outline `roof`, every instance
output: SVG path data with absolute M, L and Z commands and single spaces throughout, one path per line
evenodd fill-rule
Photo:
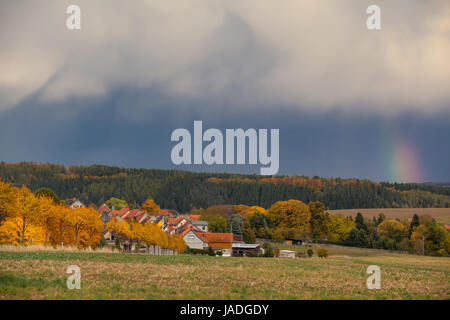
M 221 233 L 201 232 L 197 232 L 197 234 L 199 238 L 208 243 L 232 243 L 233 241 L 233 234 L 231 233 Z
M 198 221 L 199 220 L 201 215 L 196 215 L 190 214 L 192 215 L 185 215 L 185 216 L 194 221 Z
M 200 232 L 192 226 L 189 226 L 183 230 L 180 234 L 181 237 L 184 237 L 188 232 L 193 231 L 196 235 L 198 237 L 201 239 L 201 237 L 199 235 Z
M 295 253 L 295 251 L 289 250 L 281 250 L 278 252 L 283 253 L 287 253 L 288 254 Z
M 104 213 L 109 213 L 110 211 L 110 210 L 106 204 L 103 204 L 99 209 L 99 211 L 98 209 L 99 215 L 100 215 Z
M 448 224 L 444 224 L 444 226 L 446 229 L 450 229 L 450 225 Z
M 205 226 L 204 225 L 208 226 L 208 222 L 206 221 L 194 221 L 196 220 L 190 222 L 194 225 L 201 225 Z
M 176 216 L 177 214 L 178 213 L 174 213 L 172 210 L 166 209 L 161 209 L 158 213 L 159 216 L 163 215 L 166 216 Z
M 71 206 L 76 202 L 78 201 L 79 202 L 82 204 L 81 201 L 77 200 L 79 199 L 74 198 L 72 199 L 67 199 L 65 200 L 66 206 L 70 207 Z
M 247 244 L 237 243 L 233 243 L 232 246 L 232 248 L 236 248 L 249 249 L 255 249 L 259 247 L 261 245 L 259 244 Z

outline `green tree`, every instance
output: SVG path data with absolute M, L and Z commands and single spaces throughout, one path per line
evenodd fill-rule
M 119 210 L 123 208 L 129 208 L 129 207 L 128 203 L 124 200 L 119 199 L 114 197 L 111 197 L 107 202 L 106 200 L 106 205 L 113 210 Z
M 365 231 L 366 235 L 368 232 L 368 228 L 366 223 L 365 223 L 363 215 L 359 212 L 358 212 L 356 216 L 355 221 L 356 228 L 360 229 L 361 230 Z
M 205 218 L 201 218 L 208 222 L 208 230 L 211 232 L 219 233 L 223 233 L 227 232 L 227 223 L 226 218 L 219 216 L 208 216 Z
M 385 220 L 386 220 L 386 217 L 384 213 L 379 213 L 378 218 L 377 218 L 375 226 L 377 226 Z
M 38 198 L 44 196 L 48 198 L 52 199 L 55 205 L 59 205 L 61 202 L 61 201 L 58 197 L 54 191 L 48 188 L 40 188 L 33 194 Z
M 272 245 L 269 242 L 265 242 L 263 245 L 264 251 L 264 255 L 262 256 L 267 257 L 274 257 L 274 253 Z
M 242 228 L 244 220 L 243 219 L 239 214 L 232 214 L 230 218 L 229 226 L 230 232 L 236 235 L 242 235 Z
M 420 223 L 419 218 L 420 217 L 416 214 L 414 214 L 411 222 L 409 227 L 408 236 L 410 238 L 412 233 L 416 227 L 418 227 Z
M 247 228 L 243 228 L 242 231 L 243 240 L 245 243 L 250 244 L 256 243 L 256 237 L 254 233 L 251 229 Z
M 309 206 L 311 214 L 311 234 L 313 239 L 319 239 L 328 235 L 329 231 L 330 221 L 330 217 L 328 213 L 329 212 L 325 212 L 325 208 L 323 204 L 317 201 L 318 202 L 309 202 Z
M 363 247 L 368 247 L 369 245 L 369 240 L 366 232 L 364 230 L 354 227 L 350 232 L 346 240 L 345 241 L 348 245 L 352 246 Z

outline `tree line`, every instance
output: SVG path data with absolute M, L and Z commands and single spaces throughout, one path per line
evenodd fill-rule
M 157 246 L 182 252 L 186 251 L 186 245 L 183 239 L 178 235 L 168 235 L 155 224 L 150 222 L 143 225 L 133 220 L 128 221 L 124 220 L 119 221 L 115 217 L 105 225 L 99 215 L 94 206 L 68 208 L 51 189 L 42 188 L 33 193 L 25 186 L 19 188 L 0 181 L 0 244 L 25 245 L 40 245 L 56 247 L 71 246 L 77 248 L 94 248 L 104 245 L 103 231 L 112 231 L 116 236 L 116 240 L 120 237 L 127 239 L 131 244 L 135 243 L 137 248 L 144 244 L 148 246 Z M 153 214 L 159 212 L 159 207 L 150 197 L 142 204 L 142 208 Z M 126 202 L 112 197 L 107 203 L 114 206 L 127 206 Z M 120 243 L 115 245 L 120 251 Z
M 77 197 L 86 204 L 102 204 L 112 197 L 116 197 L 126 200 L 131 208 L 136 208 L 150 196 L 163 208 L 170 208 L 184 213 L 196 208 L 207 208 L 213 205 L 226 204 L 242 204 L 268 208 L 276 202 L 297 199 L 306 203 L 318 201 L 325 204 L 327 209 L 429 207 L 450 207 L 450 188 L 432 185 L 377 183 L 367 180 L 297 176 L 270 177 L 255 175 L 247 175 L 220 173 L 198 173 L 174 170 L 129 169 L 99 165 L 66 167 L 54 164 L 40 164 L 25 162 L 12 164 L 0 162 L 0 178 L 18 187 L 26 185 L 32 192 L 44 187 L 50 188 L 62 199 Z
M 357 214 L 355 218 L 329 214 L 322 203 L 316 201 L 306 204 L 300 200 L 277 201 L 268 209 L 258 206 L 236 205 L 222 205 L 212 206 L 206 209 L 196 209 L 191 213 L 200 214 L 202 220 L 208 221 L 210 230 L 214 232 L 231 232 L 242 237 L 245 243 L 255 243 L 256 238 L 265 238 L 279 243 L 287 239 L 294 239 L 368 248 L 406 251 L 417 254 L 448 256 L 450 252 L 450 232 L 441 224 L 436 222 L 432 217 L 425 215 L 419 216 L 415 214 L 411 220 L 405 219 L 389 219 L 382 213 L 372 219 L 365 219 L 361 213 Z

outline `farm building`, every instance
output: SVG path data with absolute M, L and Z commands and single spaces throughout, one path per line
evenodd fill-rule
M 289 239 L 285 239 L 284 243 L 287 245 L 301 245 L 303 244 L 303 240 L 298 239 L 294 239 L 288 238 Z
M 260 250 L 260 245 L 258 244 L 249 244 L 237 243 L 233 243 L 232 246 L 232 256 L 236 257 L 240 257 L 247 253 L 251 252 L 255 254 L 258 254 Z
M 287 250 L 280 250 L 279 253 L 279 257 L 282 258 L 295 258 L 295 251 Z

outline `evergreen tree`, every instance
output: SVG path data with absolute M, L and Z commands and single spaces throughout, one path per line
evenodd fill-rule
M 411 237 L 411 235 L 414 230 L 414 228 L 418 227 L 420 223 L 419 218 L 420 217 L 416 214 L 414 214 L 411 222 L 409 228 L 408 237 Z

